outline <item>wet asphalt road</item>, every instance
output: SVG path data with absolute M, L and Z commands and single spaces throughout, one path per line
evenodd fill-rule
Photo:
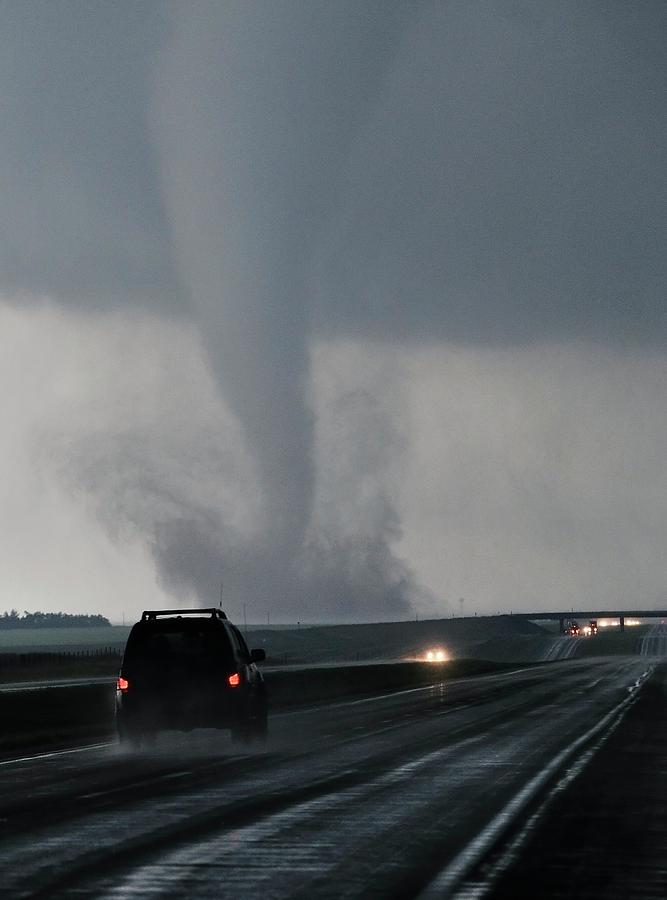
M 640 654 L 644 656 L 667 656 L 667 626 L 661 623 L 652 625 L 646 635 L 641 638 L 639 648 Z
M 596 900 L 661 900 L 667 896 L 667 693 L 667 663 L 660 663 L 623 720 L 568 791 L 556 797 L 540 824 L 528 834 L 518 853 L 521 862 L 496 878 L 492 894 L 495 899 L 533 900 L 535 893 L 531 886 L 541 884 L 541 896 L 554 900 L 577 898 Z M 662 625 L 662 634 L 654 633 L 653 640 L 665 639 L 666 628 Z
M 273 715 L 269 742 L 264 749 L 239 749 L 217 732 L 163 735 L 151 752 L 129 753 L 111 745 L 0 763 L 0 875 L 3 897 L 227 897 L 300 898 L 480 896 L 493 890 L 500 877 L 488 873 L 476 880 L 476 870 L 535 812 L 546 793 L 630 711 L 648 660 L 622 657 L 564 662 L 442 684 L 387 696 Z

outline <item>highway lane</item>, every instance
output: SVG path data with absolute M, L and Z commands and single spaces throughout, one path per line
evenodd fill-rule
M 579 647 L 579 639 L 571 636 L 560 636 L 555 638 L 543 657 L 543 661 L 551 661 L 569 659 L 576 655 Z
M 132 754 L 112 745 L 4 762 L 0 767 L 0 869 L 4 897 L 242 897 L 260 893 L 266 897 L 390 897 L 455 895 L 460 878 L 485 851 L 479 836 L 494 844 L 500 835 L 491 826 L 524 816 L 547 780 L 561 777 L 555 759 L 566 769 L 589 745 L 576 743 L 602 720 L 598 737 L 606 731 L 605 716 L 630 698 L 647 667 L 641 657 L 572 661 L 461 680 L 386 696 L 285 713 L 272 717 L 271 737 L 265 749 L 240 749 L 215 732 L 163 736 L 152 751 Z
M 641 638 L 639 651 L 642 656 L 651 656 L 662 657 L 667 656 L 667 625 L 660 623 L 652 625 L 647 634 Z

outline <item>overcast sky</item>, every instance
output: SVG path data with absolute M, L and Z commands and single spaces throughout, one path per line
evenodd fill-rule
M 456 613 L 462 596 L 466 613 L 664 602 L 664 537 L 667 525 L 666 143 L 667 7 L 662 0 L 633 3 L 520 0 L 425 2 L 282 0 L 208 2 L 28 0 L 0 5 L 0 370 L 2 377 L 0 608 L 101 612 L 118 621 L 152 605 L 216 604 L 221 590 L 232 616 L 264 621 L 373 620 Z

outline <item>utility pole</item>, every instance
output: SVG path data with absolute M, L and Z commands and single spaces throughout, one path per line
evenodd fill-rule
M 244 628 L 245 636 L 247 640 L 247 621 L 246 608 L 246 604 L 244 601 L 243 606 Z
M 460 615 L 461 619 L 463 617 L 464 605 L 464 599 L 462 596 L 460 599 L 459 597 L 460 611 Z

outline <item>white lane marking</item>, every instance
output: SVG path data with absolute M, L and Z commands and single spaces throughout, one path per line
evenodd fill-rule
M 0 685 L 0 693 L 16 693 L 27 692 L 58 688 L 82 687 L 96 685 L 114 685 L 116 681 L 115 677 L 101 676 L 99 677 L 75 679 L 67 679 L 38 682 L 18 682 Z
M 451 893 L 458 887 L 465 877 L 484 857 L 507 829 L 511 825 L 569 758 L 575 755 L 578 750 L 605 729 L 618 716 L 623 715 L 635 697 L 634 693 L 621 701 L 590 729 L 566 747 L 526 784 L 489 823 L 430 883 L 419 896 L 417 900 L 441 900 L 446 897 L 457 896 Z M 466 889 L 461 896 L 466 898 L 479 896 Z
M 552 642 L 543 655 L 542 660 L 548 662 L 560 661 L 569 659 L 575 655 L 578 649 L 577 638 L 561 636 L 552 639 Z
M 521 849 L 556 796 L 561 793 L 578 777 L 598 751 L 620 724 L 625 714 L 624 709 L 612 723 L 610 727 L 599 736 L 593 745 L 581 755 L 567 771 L 563 779 L 551 788 L 547 795 L 516 836 L 502 852 L 499 858 L 488 872 L 472 884 L 466 884 L 455 896 L 455 900 L 481 900 L 494 886 L 500 877 L 518 858 Z
M 644 672 L 632 685 L 627 688 L 628 692 L 632 694 L 633 693 L 640 688 L 642 684 L 645 679 L 650 673 L 651 669 Z
M 56 751 L 45 752 L 29 756 L 14 758 L 0 761 L 0 766 L 6 766 L 13 765 L 40 760 L 59 757 L 66 755 L 90 752 L 114 746 L 116 746 L 116 742 L 106 742 L 80 747 L 72 748 Z
M 433 682 L 432 684 L 404 690 L 348 701 L 340 701 L 335 703 L 316 706 L 310 706 L 282 712 L 271 713 L 271 718 L 286 718 L 297 715 L 310 714 L 321 711 L 323 708 L 330 709 L 334 709 L 371 703 L 419 692 L 429 691 L 441 684 L 438 682 Z
M 507 672 L 494 672 L 481 675 L 448 679 L 445 674 L 441 681 L 435 681 L 427 685 L 395 691 L 354 700 L 344 701 L 316 706 L 309 706 L 281 712 L 271 713 L 271 718 L 286 718 L 297 715 L 311 714 L 320 711 L 324 708 L 329 709 L 334 709 L 378 702 L 393 698 L 421 692 L 430 691 L 442 685 L 449 687 L 460 684 L 470 683 L 475 679 L 498 677 L 503 678 L 517 674 L 531 671 L 536 669 L 543 670 L 543 665 L 525 667 Z
M 664 624 L 656 624 L 651 626 L 648 633 L 640 639 L 640 655 L 645 656 L 663 656 L 667 654 L 667 633 Z

